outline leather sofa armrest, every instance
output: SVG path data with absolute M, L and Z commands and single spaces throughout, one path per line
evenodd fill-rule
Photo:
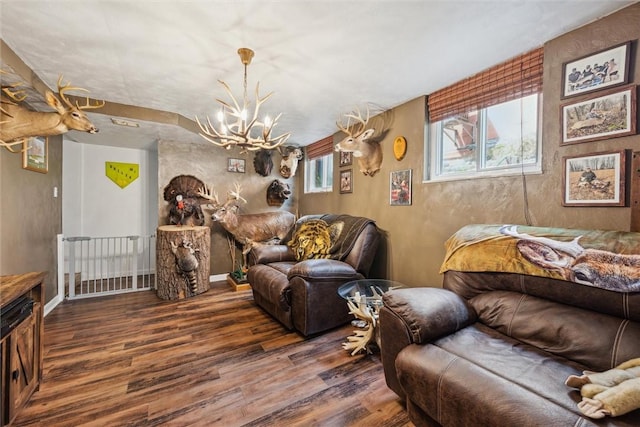
M 400 398 L 405 399 L 405 394 L 398 380 L 395 368 L 395 361 L 398 354 L 407 346 L 414 344 L 424 344 L 456 331 L 476 321 L 477 315 L 464 299 L 452 292 L 441 288 L 402 288 L 393 290 L 383 295 L 383 306 L 380 311 L 379 320 L 381 346 L 381 356 L 386 383 Z
M 347 281 L 360 279 L 364 277 L 354 269 L 351 265 L 341 261 L 326 259 L 309 259 L 297 263 L 288 271 L 288 279 L 290 280 L 295 277 L 300 277 L 305 280 L 309 281 L 326 280 L 326 279 Z
M 295 257 L 293 251 L 286 245 L 275 245 L 259 244 L 254 246 L 249 253 L 248 258 L 248 265 L 265 264 L 274 262 L 295 261 Z
M 463 328 L 477 321 L 477 315 L 471 306 L 467 303 L 465 299 L 454 293 L 445 289 L 423 287 L 425 288 L 409 288 L 397 289 L 385 294 L 383 298 L 384 308 L 394 313 L 396 317 L 402 320 L 406 327 L 413 343 L 420 344 L 425 344 Z

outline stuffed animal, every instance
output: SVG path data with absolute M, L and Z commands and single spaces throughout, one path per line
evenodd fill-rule
M 579 388 L 583 400 L 578 403 L 578 407 L 583 414 L 591 418 L 599 419 L 608 416 L 619 416 L 640 408 L 640 358 L 635 358 L 621 364 L 615 368 L 599 373 L 585 371 L 582 376 L 571 375 L 565 382 L 569 387 Z

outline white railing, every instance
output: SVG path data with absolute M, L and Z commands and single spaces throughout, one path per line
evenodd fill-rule
M 65 294 L 70 299 L 99 296 L 144 290 L 155 289 L 155 251 L 156 235 L 149 236 L 97 237 L 60 237 L 64 243 L 59 246 L 58 254 L 59 260 L 64 259 L 64 268 Z

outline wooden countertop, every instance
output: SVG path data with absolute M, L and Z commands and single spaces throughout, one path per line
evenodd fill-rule
M 29 273 L 13 275 L 0 276 L 0 307 L 1 307 L 9 303 L 21 295 L 30 290 L 37 285 L 43 282 L 48 273 L 45 272 L 29 272 Z

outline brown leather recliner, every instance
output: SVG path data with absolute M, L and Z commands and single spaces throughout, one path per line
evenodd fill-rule
M 296 260 L 294 252 L 287 244 L 287 238 L 281 245 L 261 245 L 253 248 L 249 255 L 249 265 L 248 278 L 256 304 L 267 312 L 290 330 L 296 330 L 306 336 L 325 331 L 344 324 L 352 320 L 353 316 L 349 314 L 346 302 L 337 294 L 337 289 L 346 282 L 367 277 L 375 257 L 381 236 L 374 222 L 368 218 L 329 214 L 327 215 L 308 215 L 301 218 L 296 222 L 295 231 L 307 221 L 320 219 L 329 224 L 343 222 L 340 241 L 333 245 L 329 258 Z

